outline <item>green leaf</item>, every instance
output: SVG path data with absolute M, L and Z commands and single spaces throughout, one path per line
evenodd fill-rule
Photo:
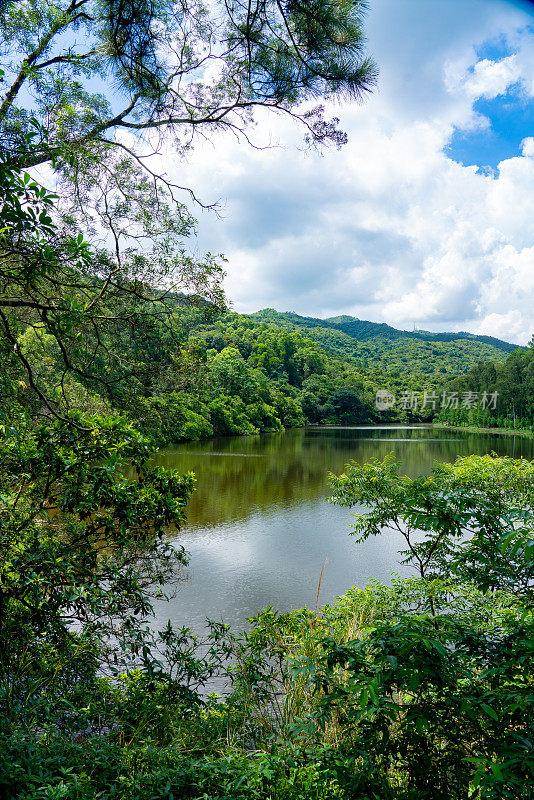
M 497 722 L 499 718 L 497 713 L 492 707 L 485 703 L 481 703 L 481 707 L 485 712 L 488 716 L 492 717 Z

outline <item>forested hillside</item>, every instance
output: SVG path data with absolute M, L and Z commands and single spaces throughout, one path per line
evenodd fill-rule
M 376 371 L 360 369 L 350 362 L 328 355 L 318 343 L 298 333 L 256 322 L 244 316 L 230 313 L 222 314 L 212 307 L 190 305 L 184 301 L 174 301 L 172 311 L 144 317 L 142 302 L 137 303 L 137 325 L 135 335 L 123 335 L 116 359 L 100 363 L 96 380 L 89 380 L 79 375 L 65 379 L 61 354 L 54 340 L 29 329 L 18 337 L 22 354 L 36 366 L 33 377 L 47 396 L 51 397 L 64 409 L 110 413 L 113 409 L 124 413 L 160 445 L 215 435 L 253 434 L 262 431 L 274 432 L 308 423 L 347 423 L 370 422 L 377 418 L 374 402 L 375 391 L 384 383 Z M 32 393 L 20 368 L 10 376 L 10 381 L 19 376 L 16 402 L 37 412 L 42 404 Z M 124 374 L 124 364 L 129 365 L 129 374 Z
M 528 349 L 516 349 L 503 363 L 482 361 L 465 374 L 457 377 L 447 384 L 446 390 L 450 398 L 447 408 L 441 409 L 437 419 L 454 424 L 494 427 L 531 429 L 534 422 L 534 337 Z M 484 403 L 475 402 L 483 398 L 487 398 Z M 474 402 L 468 403 L 469 397 Z
M 393 338 L 369 338 L 359 343 L 340 330 L 316 327 L 292 329 L 260 317 L 219 311 L 208 304 L 192 305 L 184 299 L 173 298 L 170 306 L 147 315 L 142 301 L 136 303 L 137 324 L 135 334 L 123 335 L 115 359 L 100 363 L 95 380 L 72 375 L 65 381 L 61 352 L 52 338 L 38 333 L 31 327 L 18 338 L 22 353 L 37 366 L 34 376 L 47 396 L 74 410 L 109 412 L 113 409 L 124 413 L 161 446 L 185 440 L 214 436 L 274 432 L 307 424 L 352 424 L 381 421 L 426 421 L 432 418 L 436 403 L 423 405 L 424 393 L 440 397 L 456 363 L 465 369 L 469 358 L 473 362 L 476 353 L 488 353 L 501 357 L 504 352 L 485 342 L 461 340 L 449 342 Z M 385 389 L 395 395 L 395 406 L 385 410 L 375 408 L 376 391 Z M 21 375 L 18 403 L 38 409 L 40 403 L 30 392 Z M 352 346 L 360 346 L 360 359 L 350 356 Z M 401 399 L 413 394 L 418 398 L 409 405 Z M 502 369 L 488 361 L 492 369 Z M 126 375 L 124 365 L 130 365 Z
M 289 313 L 281 313 L 270 308 L 251 314 L 252 318 L 291 330 L 298 331 L 323 345 L 331 353 L 356 361 L 364 369 L 372 368 L 404 376 L 410 380 L 407 388 L 411 388 L 414 373 L 425 376 L 432 385 L 440 384 L 444 377 L 453 376 L 466 372 L 481 360 L 501 361 L 518 346 L 492 337 L 463 333 L 437 333 L 422 331 L 402 331 L 385 324 L 364 321 L 345 315 L 322 320 Z

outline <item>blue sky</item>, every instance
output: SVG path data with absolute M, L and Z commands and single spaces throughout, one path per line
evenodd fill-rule
M 489 125 L 486 129 L 475 131 L 455 130 L 445 151 L 451 158 L 465 165 L 475 165 L 484 171 L 496 170 L 501 161 L 520 155 L 522 142 L 526 137 L 534 135 L 534 98 L 525 92 L 521 80 L 509 85 L 503 93 L 491 98 L 480 98 L 473 103 L 474 112 L 488 119 Z M 514 47 L 502 35 L 495 39 L 485 42 L 475 50 L 479 61 L 486 59 L 496 62 L 514 55 Z M 532 10 L 533 24 L 525 26 L 525 32 L 534 33 L 534 4 Z M 530 8 L 524 3 L 523 10 L 529 14 Z
M 267 306 L 323 317 L 345 313 L 402 327 L 481 332 L 517 342 L 528 342 L 534 330 L 534 4 L 499 0 L 371 0 L 367 22 L 368 48 L 381 70 L 378 88 L 363 104 L 330 107 L 350 139 L 344 149 L 319 154 L 303 150 L 303 132 L 287 118 L 260 115 L 251 134 L 260 151 L 225 135 L 200 145 L 180 163 L 170 151 L 163 159 L 165 169 L 181 183 L 188 181 L 206 202 L 220 201 L 220 216 L 199 212 L 198 251 L 224 252 L 228 260 L 227 292 L 235 310 L 249 312 Z
M 534 132 L 534 100 L 524 97 L 520 86 L 511 86 L 506 93 L 495 98 L 478 100 L 473 106 L 476 113 L 485 116 L 491 125 L 483 131 L 471 132 L 455 131 L 445 151 L 451 158 L 465 165 L 475 165 L 483 170 L 496 170 L 501 161 L 520 155 L 522 141 Z

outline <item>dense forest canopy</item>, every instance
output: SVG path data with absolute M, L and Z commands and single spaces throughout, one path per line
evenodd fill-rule
M 350 424 L 401 420 L 428 421 L 439 411 L 443 393 L 451 394 L 448 384 L 456 343 L 442 343 L 443 353 L 429 357 L 423 344 L 400 370 L 391 365 L 399 340 L 384 344 L 384 349 L 373 347 L 365 360 L 334 354 L 314 338 L 284 326 L 258 321 L 257 317 L 226 312 L 207 315 L 207 308 L 194 308 L 186 301 L 175 298 L 171 308 L 168 300 L 159 320 L 156 315 L 157 303 L 152 303 L 150 324 L 141 325 L 143 310 L 137 312 L 137 335 L 124 337 L 114 343 L 122 362 L 133 366 L 128 375 L 123 375 L 110 398 L 107 387 L 75 375 L 66 383 L 61 356 L 52 338 L 37 337 L 31 329 L 18 338 L 22 353 L 40 366 L 37 374 L 47 397 L 59 397 L 66 392 L 72 410 L 120 411 L 139 424 L 144 432 L 161 445 L 210 436 L 274 432 L 311 423 Z M 376 403 L 377 391 L 390 391 L 396 400 L 394 407 L 381 410 Z M 477 343 L 468 343 L 475 352 L 463 356 L 464 370 L 473 361 L 478 362 Z M 18 387 L 19 400 L 27 404 L 31 391 Z M 414 397 L 408 406 L 402 399 Z M 464 393 L 459 389 L 460 405 Z M 502 369 L 496 361 L 494 369 Z
M 427 379 L 428 385 L 437 385 L 446 376 L 454 376 L 467 371 L 481 360 L 501 361 L 518 346 L 492 337 L 461 332 L 457 333 L 436 333 L 421 331 L 402 331 L 382 323 L 375 323 L 346 316 L 330 318 L 325 320 L 278 312 L 273 309 L 265 309 L 250 316 L 257 319 L 291 330 L 296 330 L 317 341 L 333 354 L 359 362 L 361 366 L 401 375 L 409 381 L 408 389 L 414 382 L 412 375 L 417 372 L 419 381 Z

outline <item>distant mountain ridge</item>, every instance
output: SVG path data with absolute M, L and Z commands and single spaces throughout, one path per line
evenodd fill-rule
M 433 332 L 420 330 L 412 331 L 397 329 L 387 324 L 361 320 L 348 315 L 342 315 L 323 319 L 300 316 L 293 312 L 279 312 L 271 308 L 265 308 L 248 316 L 251 317 L 280 324 L 284 321 L 291 323 L 299 327 L 327 327 L 342 331 L 358 341 L 364 341 L 375 336 L 397 339 L 406 337 L 428 341 L 436 341 L 449 342 L 459 340 L 467 340 L 483 342 L 491 345 L 504 352 L 509 353 L 522 346 L 493 337 L 465 332 Z
M 455 376 L 466 373 L 481 361 L 501 362 L 520 346 L 494 337 L 463 332 L 402 331 L 387 324 L 361 320 L 345 315 L 323 319 L 301 316 L 292 312 L 279 312 L 269 307 L 248 316 L 257 323 L 263 323 L 296 331 L 318 342 L 326 351 L 356 363 L 367 372 L 373 369 L 383 373 L 394 374 L 411 385 L 411 378 L 418 374 L 423 380 L 418 382 L 434 386 Z

